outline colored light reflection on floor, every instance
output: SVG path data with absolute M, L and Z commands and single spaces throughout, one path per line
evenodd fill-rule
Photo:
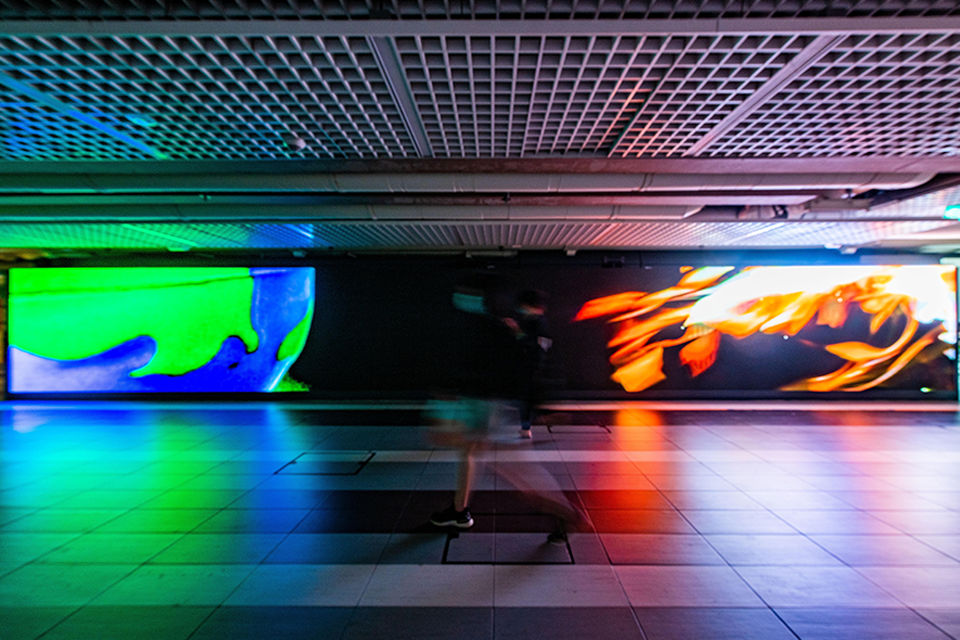
M 428 445 L 414 411 L 330 410 L 274 405 L 22 404 L 0 405 L 0 617 L 4 638 L 130 638 L 147 629 L 156 640 L 262 637 L 406 637 L 513 638 L 517 637 L 658 638 L 758 637 L 772 640 L 827 637 L 930 638 L 960 633 L 956 595 L 960 580 L 960 438 L 956 411 L 819 411 L 617 407 L 612 410 L 571 410 L 564 420 L 535 426 L 533 442 L 517 440 L 492 453 L 492 464 L 545 467 L 590 516 L 561 550 L 547 554 L 546 535 L 555 524 L 517 492 L 484 474 L 473 499 L 475 528 L 453 534 L 427 525 L 430 512 L 448 505 L 455 482 L 455 455 Z M 356 474 L 316 465 L 303 472 L 277 472 L 307 451 L 323 462 L 355 461 L 357 452 L 376 453 Z

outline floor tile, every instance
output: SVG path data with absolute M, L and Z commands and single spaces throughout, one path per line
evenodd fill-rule
M 318 509 L 310 512 L 297 526 L 294 531 L 298 533 L 376 533 L 389 534 L 396 529 L 403 507 L 396 507 L 389 509 L 369 510 L 359 507 L 331 510 Z
M 803 640 L 861 640 L 867 638 L 871 640 L 947 640 L 948 636 L 918 614 L 905 608 L 875 609 L 859 609 L 855 608 L 835 609 L 795 609 L 777 607 L 776 612 L 790 628 Z
M 181 537 L 167 548 L 151 559 L 150 563 L 161 564 L 260 564 L 284 539 L 284 534 L 271 534 L 249 533 L 236 534 L 230 533 L 192 533 Z
M 43 636 L 45 640 L 135 640 L 186 640 L 213 611 L 213 607 L 159 606 L 89 606 L 81 609 Z
M 494 562 L 495 533 L 480 533 L 470 531 L 451 534 L 447 547 L 444 562 L 452 564 L 489 564 Z
M 169 606 L 213 606 L 221 604 L 256 567 L 250 565 L 146 565 L 138 569 L 98 597 L 93 604 L 98 606 L 115 605 Z
M 498 564 L 571 564 L 572 560 L 567 544 L 559 545 L 550 543 L 542 533 L 498 533 L 494 534 L 494 562 Z
M 360 607 L 355 610 L 342 636 L 342 640 L 413 640 L 455 638 L 459 640 L 489 640 L 493 632 L 493 610 L 487 607 L 457 607 L 453 608 L 429 607 Z
M 591 522 L 599 533 L 631 533 L 692 534 L 697 533 L 687 520 L 678 511 L 632 510 L 590 510 L 589 514 Z
M 32 513 L 4 526 L 0 531 L 4 535 L 10 532 L 39 532 L 50 533 L 59 532 L 82 533 L 91 531 L 116 518 L 123 515 L 124 511 L 108 510 L 61 510 L 57 508 L 51 508 Z
M 701 608 L 672 607 L 668 608 L 635 608 L 636 614 L 647 640 L 796 640 L 796 636 L 789 629 L 773 612 L 765 608 Z
M 653 487 L 662 491 L 678 490 L 683 491 L 721 491 L 726 492 L 737 491 L 739 489 L 723 478 L 715 474 L 711 475 L 701 474 L 696 475 L 666 474 L 661 475 L 653 474 L 646 475 Z
M 631 605 L 638 607 L 761 607 L 765 605 L 745 582 L 731 568 L 724 566 L 621 566 L 615 568 Z
M 855 608 L 898 607 L 902 605 L 896 599 L 854 570 L 846 567 L 745 567 L 737 567 L 738 572 L 766 603 L 773 607 L 818 607 Z
M 735 491 L 703 491 L 681 490 L 667 490 L 662 492 L 663 496 L 669 501 L 672 506 L 681 511 L 692 510 L 764 510 L 765 507 L 743 492 Z
M 726 562 L 734 566 L 764 565 L 769 566 L 838 566 L 842 562 L 805 536 L 799 535 L 736 535 L 714 534 L 705 536 L 707 540 Z
M 856 535 L 844 536 L 813 535 L 812 540 L 845 563 L 852 566 L 960 566 L 960 561 L 913 537 L 901 535 L 860 536 Z
M 922 608 L 917 609 L 917 613 L 927 620 L 934 624 L 947 634 L 955 638 L 960 637 L 960 607 L 955 606 L 951 608 L 935 609 Z
M 607 638 L 621 640 L 645 640 L 631 609 L 623 607 L 571 607 L 501 607 L 496 610 L 494 640 L 526 640 L 532 638 L 549 638 L 553 640 L 582 640 L 586 638 Z
M 266 558 L 265 563 L 270 564 L 376 564 L 390 539 L 390 534 L 303 534 L 295 533 L 289 535 L 272 550 Z
M 822 491 L 769 491 L 755 490 L 745 492 L 747 496 L 774 512 L 781 510 L 804 510 L 841 511 L 854 510 L 855 507 L 829 493 Z
M 80 510 L 119 509 L 127 510 L 135 508 L 154 499 L 163 492 L 156 490 L 135 490 L 115 489 L 113 490 L 95 490 L 87 491 L 56 504 L 54 508 L 58 510 L 76 509 Z
M 673 510 L 672 504 L 658 491 L 634 491 L 618 490 L 596 491 L 579 491 L 579 496 L 584 507 L 591 510 L 597 509 L 610 510 Z
M 196 509 L 145 510 L 141 509 L 121 515 L 99 527 L 97 531 L 101 533 L 186 533 L 194 529 L 217 514 L 216 510 Z
M 206 491 L 186 490 L 173 490 L 158 496 L 142 505 L 143 509 L 221 509 L 230 505 L 246 493 L 242 490 L 210 490 Z
M 447 537 L 446 533 L 396 533 L 391 535 L 379 559 L 379 564 L 441 564 Z
M 8 507 L 0 506 L 0 530 L 6 525 L 37 511 L 38 509 L 21 507 Z
M 695 534 L 602 534 L 600 538 L 612 564 L 617 565 L 722 565 L 726 562 L 707 542 L 703 537 Z
M 62 566 L 33 564 L 21 568 L 0 579 L 0 601 L 5 606 L 31 607 L 38 606 L 80 606 L 87 603 L 132 572 L 136 566 L 124 565 L 80 565 L 65 571 Z
M 954 559 L 960 561 L 960 535 L 938 536 L 929 536 L 923 535 L 917 537 L 917 539 L 943 553 L 948 555 Z
M 956 534 L 960 529 L 960 512 L 945 510 L 941 511 L 872 511 L 871 515 L 880 520 L 905 533 L 913 535 L 947 535 Z
M 704 535 L 711 534 L 797 534 L 796 530 L 786 522 L 772 513 L 766 511 L 748 510 L 688 510 L 683 512 L 683 516 L 688 520 L 696 531 Z
M 240 509 L 221 511 L 210 517 L 195 528 L 195 533 L 288 533 L 294 530 L 307 516 L 310 512 L 306 510 L 264 509 Z
M 226 606 L 278 606 L 345 607 L 356 606 L 373 572 L 374 566 L 370 565 L 262 565 L 254 570 L 225 602 Z
M 568 532 L 568 545 L 574 564 L 581 565 L 610 565 L 609 559 L 598 535 L 594 532 Z
M 363 607 L 377 606 L 398 607 L 438 606 L 443 607 L 485 607 L 493 605 L 493 585 L 494 567 L 481 565 L 378 565 L 360 602 Z
M 555 530 L 557 523 L 557 517 L 549 515 L 532 513 L 520 515 L 516 514 L 497 514 L 491 518 L 480 515 L 474 517 L 481 524 L 487 520 L 492 520 L 495 531 L 499 533 L 541 533 L 545 536 Z M 589 530 L 589 525 L 584 526 Z
M 296 490 L 286 491 L 264 490 L 254 490 L 243 493 L 228 504 L 230 509 L 252 509 L 267 510 L 276 509 L 311 510 L 319 505 L 331 492 L 327 490 L 313 491 Z
M 611 567 L 598 566 L 530 565 L 499 565 L 494 568 L 496 573 L 495 602 L 497 607 L 625 607 L 627 603 L 624 593 Z
M 957 606 L 960 592 L 960 566 L 945 567 L 929 566 L 917 566 L 915 567 L 859 567 L 858 571 L 868 579 L 894 596 L 908 606 L 916 608 L 945 608 Z
M 807 535 L 829 534 L 856 535 L 882 535 L 886 534 L 901 535 L 903 532 L 865 512 L 856 511 L 778 510 L 776 515 L 787 523 L 797 531 Z
M 33 606 L 23 607 L 4 604 L 0 606 L 0 618 L 3 622 L 3 640 L 34 640 L 76 611 L 76 607 Z
M 943 506 L 904 490 L 899 491 L 891 490 L 875 490 L 871 491 L 859 490 L 857 491 L 830 491 L 832 495 L 858 509 L 869 511 L 933 511 L 944 510 Z
M 655 486 L 645 475 L 605 475 L 576 475 L 572 476 L 574 486 L 579 490 L 654 490 Z
M 142 534 L 136 533 L 124 534 L 90 533 L 73 540 L 40 558 L 38 562 L 46 564 L 141 564 L 152 558 L 182 538 L 182 534 Z
M 199 628 L 190 640 L 307 640 L 339 640 L 355 609 L 351 607 L 301 606 L 223 606 L 216 609 L 213 613 Z
M 18 565 L 27 563 L 79 537 L 78 533 L 28 533 L 2 532 L 0 536 L 0 563 Z

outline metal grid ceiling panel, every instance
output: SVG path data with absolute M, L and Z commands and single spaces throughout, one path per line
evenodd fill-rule
M 326 246 L 356 248 L 410 248 L 429 247 L 434 248 L 463 246 L 457 234 L 457 228 L 452 225 L 434 224 L 380 224 L 341 224 L 315 225 L 315 234 Z
M 706 153 L 712 156 L 851 156 L 855 157 L 957 155 L 960 135 L 960 119 L 956 115 L 960 97 L 960 34 L 878 34 L 847 37 L 794 79 L 785 89 L 772 96 L 736 128 L 709 147 Z
M 151 155 L 114 137 L 104 134 L 72 117 L 26 100 L 22 95 L 6 91 L 0 91 L 0 158 L 8 160 L 30 160 L 42 158 L 64 160 L 94 160 L 149 159 Z M 121 116 L 97 113 L 98 120 L 126 135 L 137 136 L 139 132 L 133 124 Z
M 643 37 L 437 37 L 397 38 L 396 45 L 435 156 L 444 157 L 508 157 L 570 154 L 633 156 L 680 156 L 811 42 L 813 36 L 649 36 Z
M 535 248 L 559 248 L 569 246 L 592 246 L 601 235 L 612 225 L 608 224 L 534 224 L 513 223 L 509 224 L 479 224 L 460 227 L 458 231 L 464 245 L 472 247 Z
M 704 223 L 671 223 L 653 222 L 578 224 L 512 224 L 480 223 L 467 225 L 435 224 L 211 224 L 0 223 L 0 246 L 9 248 L 80 249 L 300 249 L 323 248 L 352 249 L 465 249 L 501 247 L 505 249 L 549 249 L 601 247 L 633 249 L 647 247 L 816 247 L 826 245 L 861 245 L 897 236 L 931 230 L 954 223 L 946 221 L 891 221 Z
M 891 237 L 926 231 L 952 224 L 948 221 L 850 221 L 828 222 L 773 222 L 685 223 L 681 224 L 645 223 L 617 227 L 597 244 L 607 247 L 816 247 L 870 244 Z
M 946 206 L 960 205 L 960 187 L 953 187 L 922 196 L 871 208 L 868 215 L 888 217 L 936 217 L 945 215 Z
M 407 157 L 415 151 L 366 38 L 269 37 L 0 37 L 0 71 L 63 106 L 56 117 L 33 105 L 28 97 L 9 90 L 1 96 L 10 106 L 0 111 L 0 126 L 11 133 L 30 126 L 29 146 L 18 142 L 23 136 L 12 138 L 20 159 L 144 159 L 144 151 L 120 141 L 108 131 L 67 116 L 72 113 L 90 117 L 173 159 L 259 159 Z M 287 148 L 282 141 L 295 136 L 308 143 L 303 152 Z
M 659 247 L 681 246 L 686 247 L 720 247 L 733 245 L 738 238 L 747 238 L 754 234 L 764 232 L 771 224 L 766 222 L 745 222 L 729 223 L 690 222 L 675 225 L 642 223 L 611 226 L 596 245 L 610 247 L 642 247 L 646 246 Z
M 930 230 L 949 225 L 952 221 L 845 221 L 843 222 L 816 222 L 774 225 L 768 231 L 733 241 L 741 247 L 781 246 L 787 247 L 837 245 L 857 246 L 877 242 L 884 239 L 912 234 Z
M 958 15 L 958 4 L 953 0 L 752 0 L 733 2 L 722 0 L 477 0 L 466 3 L 456 0 L 440 0 L 428 3 L 421 0 L 391 0 L 381 3 L 368 0 L 331 0 L 323 3 L 312 0 L 287 0 L 280 2 L 269 0 L 167 0 L 163 2 L 140 2 L 136 0 L 112 0 L 108 2 L 87 2 L 80 0 L 3 0 L 0 4 L 0 19 L 62 19 L 66 17 L 113 20 L 226 18 L 305 19 L 367 17 L 376 11 L 384 11 L 393 16 L 412 19 L 449 17 L 488 18 L 540 17 L 563 18 L 702 18 L 725 17 L 874 16 Z

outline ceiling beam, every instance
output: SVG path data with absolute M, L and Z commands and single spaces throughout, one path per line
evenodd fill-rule
M 393 39 L 382 36 L 370 36 L 367 40 L 381 73 L 419 157 L 430 157 L 434 155 L 422 118 L 415 101 Z
M 0 161 L 0 174 L 16 176 L 47 175 L 200 176 L 216 174 L 259 175 L 307 174 L 448 173 L 523 174 L 540 173 L 571 174 L 720 174 L 859 173 L 960 173 L 960 155 L 922 157 L 827 157 L 817 156 L 794 158 L 608 158 L 604 156 L 549 158 L 471 158 L 279 160 L 244 160 L 110 161 L 46 161 L 42 162 Z
M 928 183 L 933 176 L 928 173 L 843 172 L 815 173 L 656 174 L 640 172 L 627 174 L 531 173 L 490 174 L 486 173 L 287 173 L 283 174 L 211 173 L 156 174 L 144 175 L 90 173 L 0 174 L 0 195 L 67 197 L 131 194 L 197 196 L 217 194 L 256 194 L 268 197 L 327 194 L 333 197 L 409 197 L 417 194 L 476 197 L 503 197 L 573 195 L 605 197 L 644 194 L 705 194 L 711 192 L 750 194 L 771 194 L 787 191 L 812 195 L 830 191 L 851 189 L 859 192 L 868 189 L 899 190 L 911 189 Z
M 844 36 L 835 34 L 824 34 L 817 37 L 754 92 L 683 154 L 683 156 L 697 156 L 714 142 L 719 139 L 753 114 L 772 96 L 778 93 L 817 62 L 835 46 L 843 40 Z
M 960 16 L 938 16 L 934 17 L 865 17 L 761 18 L 662 20 L 571 20 L 567 19 L 505 20 L 213 20 L 187 21 L 160 20 L 142 21 L 0 21 L 0 36 L 173 36 L 234 36 L 267 37 L 300 36 L 343 37 L 489 36 L 595 36 L 652 35 L 835 34 L 839 35 L 889 33 L 960 33 Z
M 196 194 L 162 194 L 152 193 L 108 195 L 64 194 L 34 195 L 0 195 L 0 218 L 6 219 L 10 215 L 25 215 L 34 207 L 62 207 L 65 216 L 75 207 L 126 205 L 150 206 L 154 204 L 173 204 L 202 207 L 210 205 L 307 206 L 331 208 L 372 205 L 423 207 L 439 206 L 444 207 L 463 206 L 467 207 L 584 206 L 606 206 L 610 205 L 641 206 L 661 205 L 697 207 L 711 205 L 739 206 L 744 205 L 789 205 L 802 204 L 816 199 L 818 194 L 814 191 L 788 190 L 741 191 L 655 192 L 636 194 L 519 194 L 506 197 L 488 194 L 361 194 L 335 195 L 247 194 L 218 194 L 204 195 L 202 199 Z

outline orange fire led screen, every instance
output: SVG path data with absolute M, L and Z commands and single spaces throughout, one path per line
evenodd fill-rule
M 683 267 L 676 270 L 673 285 L 657 290 L 626 290 L 586 301 L 575 315 L 574 323 L 606 323 L 611 380 L 627 392 L 694 389 L 735 390 L 747 387 L 782 392 L 861 392 L 871 390 L 926 392 L 956 391 L 956 268 L 924 264 L 920 266 L 833 266 Z

